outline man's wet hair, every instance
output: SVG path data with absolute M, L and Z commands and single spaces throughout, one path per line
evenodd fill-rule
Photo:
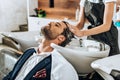
M 71 43 L 72 38 L 74 38 L 74 35 L 70 30 L 68 26 L 69 23 L 64 21 L 61 21 L 66 25 L 67 29 L 66 27 L 63 32 L 61 34 L 65 36 L 65 41 L 60 44 L 60 46 L 64 46 L 62 47 L 66 46 L 70 41 Z

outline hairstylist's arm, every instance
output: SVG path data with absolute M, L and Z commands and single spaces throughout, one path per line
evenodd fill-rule
M 112 2 L 107 3 L 105 4 L 105 8 L 104 15 L 103 24 L 94 28 L 87 30 L 80 30 L 80 31 L 76 29 L 71 29 L 71 30 L 75 35 L 80 37 L 85 36 L 93 35 L 105 32 L 109 30 L 111 26 L 113 16 L 114 10 L 114 4 L 116 3 Z M 78 24 L 81 25 L 83 24 Z M 83 10 L 84 12 L 84 9 Z M 84 19 L 84 18 L 83 17 L 83 19 Z
M 78 24 L 75 26 L 79 29 L 82 29 L 84 26 L 85 21 L 84 8 L 83 6 L 80 6 L 80 9 L 79 20 Z
M 84 26 L 85 21 L 84 8 L 83 6 L 80 6 L 80 15 L 79 13 L 80 17 L 79 15 L 79 21 L 77 25 L 75 26 L 70 25 L 70 30 L 77 36 L 81 36 L 79 35 L 80 33 L 80 28 L 81 30 Z

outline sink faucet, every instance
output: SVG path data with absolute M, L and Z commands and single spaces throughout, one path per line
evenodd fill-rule
M 82 42 L 83 44 L 82 40 L 83 41 L 80 37 L 79 41 L 80 47 L 83 47 Z
M 74 39 L 75 38 L 80 41 L 79 42 L 80 47 L 83 47 L 83 39 L 78 37 L 74 35 Z

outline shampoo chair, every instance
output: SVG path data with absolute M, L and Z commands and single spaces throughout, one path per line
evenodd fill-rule
M 93 61 L 91 65 L 93 69 L 97 71 L 104 79 L 105 80 L 120 80 L 120 54 L 112 56 L 111 56 L 101 59 L 94 61 Z
M 90 40 L 82 40 L 80 43 L 79 40 L 75 39 L 71 41 L 70 44 L 65 47 L 62 47 L 52 43 L 51 46 L 55 49 L 59 51 L 57 52 L 59 52 L 72 64 L 78 73 L 78 74 L 82 75 L 90 73 L 93 71 L 95 71 L 90 67 L 92 66 L 90 66 L 93 61 L 101 58 L 107 57 L 109 53 L 110 47 L 108 45 L 104 44 L 104 47 L 102 46 L 100 46 L 104 48 L 105 49 L 101 51 L 99 51 L 97 50 L 101 43 L 96 41 Z

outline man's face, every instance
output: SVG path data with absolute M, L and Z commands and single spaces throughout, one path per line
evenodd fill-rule
M 68 25 L 69 27 L 69 24 L 63 21 L 61 22 L 52 22 L 42 28 L 41 31 L 44 36 L 46 39 L 51 40 L 56 39 L 59 35 L 63 35 L 65 38 L 65 40 L 59 45 L 64 46 L 70 42 L 73 37 L 74 39 L 74 36 L 72 32 L 70 31 Z
M 54 39 L 63 32 L 65 28 L 67 28 L 66 24 L 63 22 L 50 22 L 50 23 L 42 28 L 42 30 L 41 30 L 46 39 L 52 40 L 53 39 Z

